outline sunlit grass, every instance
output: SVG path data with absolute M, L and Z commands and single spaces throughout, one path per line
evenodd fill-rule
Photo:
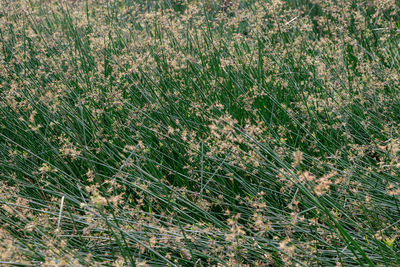
M 400 168 L 399 41 L 398 4 L 390 1 L 123 1 L 0 1 L 0 264 L 63 266 L 344 266 L 400 266 L 399 224 Z

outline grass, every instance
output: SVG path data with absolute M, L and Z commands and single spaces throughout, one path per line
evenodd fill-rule
M 399 5 L 394 1 L 157 1 L 21 1 L 0 1 L 0 263 L 7 265 L 82 266 L 396 266 L 400 264 L 399 224 L 400 218 L 399 46 Z

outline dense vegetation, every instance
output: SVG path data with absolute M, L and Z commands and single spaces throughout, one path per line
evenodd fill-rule
M 399 5 L 394 1 L 329 0 L 201 1 L 66 0 L 62 1 L 32 0 L 0 1 L 0 263 L 55 266 L 166 266 L 400 266 L 400 116 Z

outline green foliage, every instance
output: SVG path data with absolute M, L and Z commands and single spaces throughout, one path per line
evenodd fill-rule
M 108 266 L 360 266 L 396 266 L 400 264 L 399 227 L 400 168 L 399 91 L 400 80 L 398 6 L 390 1 L 162 1 L 22 1 L 0 1 L 0 264 L 63 266 L 89 266 L 98 264 Z

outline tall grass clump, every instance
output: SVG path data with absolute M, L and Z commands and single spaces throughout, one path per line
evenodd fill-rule
M 69 1 L 21 0 L 0 0 L 0 264 L 33 266 L 400 266 L 400 76 L 399 46 L 400 38 L 399 5 L 398 1 L 236 0 L 226 1 L 188 0 L 184 1 L 80 0 Z

